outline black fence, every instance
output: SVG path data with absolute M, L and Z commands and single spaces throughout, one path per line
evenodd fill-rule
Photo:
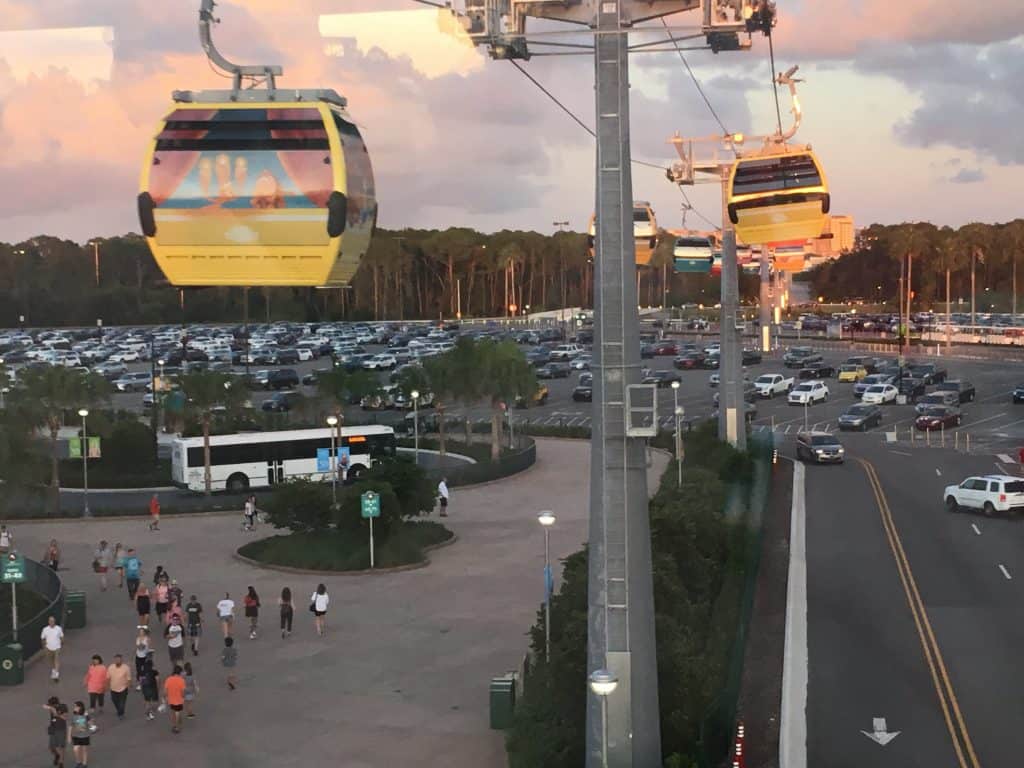
M 58 623 L 62 623 L 65 596 L 62 581 L 56 572 L 38 562 L 25 558 L 26 580 L 17 586 L 18 592 L 28 589 L 47 599 L 47 606 L 34 616 L 18 623 L 18 641 L 22 646 L 23 659 L 28 660 L 41 648 L 41 632 L 51 614 L 57 618 Z M 13 639 L 13 632 L 8 628 L 4 628 L 0 637 L 0 645 L 11 643 Z

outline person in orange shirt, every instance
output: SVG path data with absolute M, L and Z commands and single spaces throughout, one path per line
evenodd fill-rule
M 88 691 L 90 712 L 96 714 L 103 714 L 104 696 L 108 686 L 108 674 L 107 669 L 103 664 L 102 658 L 98 655 L 92 655 L 91 663 L 84 678 L 84 683 Z
M 173 669 L 173 673 L 164 680 L 164 697 L 170 711 L 172 733 L 178 734 L 181 730 L 182 713 L 185 703 L 186 682 L 182 674 L 182 667 L 176 665 Z
M 151 518 L 149 526 L 150 531 L 159 530 L 160 514 L 160 504 L 157 494 L 154 493 L 149 504 L 149 511 Z

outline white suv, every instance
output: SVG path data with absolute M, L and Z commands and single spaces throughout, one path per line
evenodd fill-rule
M 1003 512 L 1024 509 L 1024 478 L 1006 475 L 987 475 L 968 478 L 958 485 L 948 486 L 943 493 L 947 510 L 954 513 L 962 507 L 983 510 L 985 514 L 991 516 L 995 511 Z
M 820 380 L 805 382 L 800 384 L 790 391 L 788 398 L 788 404 L 808 405 L 817 402 L 824 402 L 828 399 L 829 393 L 828 387 Z
M 551 361 L 570 361 L 583 354 L 585 350 L 580 345 L 574 344 L 562 344 L 551 350 L 549 357 Z

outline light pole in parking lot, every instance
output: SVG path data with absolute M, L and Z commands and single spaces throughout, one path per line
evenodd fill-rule
M 682 406 L 676 406 L 674 413 L 675 417 L 675 451 L 677 467 L 677 487 L 681 487 L 682 475 L 682 463 L 684 456 L 684 449 L 681 431 L 681 426 L 685 411 Z
M 545 596 L 545 661 L 550 663 L 550 602 L 553 583 L 550 561 L 550 553 L 549 534 L 551 526 L 555 523 L 556 518 L 552 511 L 544 510 L 538 516 L 538 522 L 542 525 L 544 532 L 545 564 L 544 570 Z
M 336 428 L 339 422 L 338 417 L 332 414 L 328 416 L 326 420 L 331 430 L 331 449 L 329 465 L 332 481 L 332 506 L 337 506 L 337 469 Z
M 418 467 L 419 447 L 418 413 L 418 402 L 420 395 L 419 391 L 415 389 L 411 391 L 410 395 L 413 401 L 414 415 L 414 461 Z
M 89 506 L 88 493 L 88 473 L 87 475 L 88 445 L 86 419 L 89 413 L 86 408 L 82 408 L 77 412 L 82 419 L 82 435 L 80 444 L 83 463 L 83 498 L 84 502 L 83 513 L 83 517 L 91 517 Z
M 675 457 L 678 468 L 678 476 L 677 487 L 681 485 L 680 436 L 681 438 L 680 427 L 680 418 L 682 410 L 679 404 L 678 395 L 681 383 L 677 380 L 671 382 L 671 387 L 673 391 L 675 423 Z

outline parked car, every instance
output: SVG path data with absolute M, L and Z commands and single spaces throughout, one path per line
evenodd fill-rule
M 840 382 L 855 383 L 863 380 L 869 374 L 863 366 L 855 364 L 844 364 L 839 367 L 838 380 Z
M 862 402 L 871 405 L 878 405 L 895 402 L 899 393 L 898 389 L 894 386 L 890 384 L 877 384 L 869 387 L 862 395 Z
M 837 437 L 826 432 L 816 431 L 807 431 L 797 433 L 796 444 L 796 456 L 798 460 L 808 461 L 816 463 L 843 463 L 845 456 L 845 450 Z
M 924 380 L 905 376 L 899 382 L 897 386 L 899 394 L 905 395 L 911 403 L 919 397 L 926 393 L 926 386 Z
M 838 419 L 838 425 L 841 430 L 856 430 L 865 431 L 874 426 L 880 426 L 883 418 L 883 412 L 877 405 L 859 403 L 850 406 Z
M 546 385 L 539 385 L 533 395 L 528 398 L 522 395 L 517 395 L 515 401 L 515 408 L 524 409 L 534 405 L 539 406 L 546 404 L 549 396 L 549 391 Z
M 670 387 L 673 381 L 681 381 L 681 376 L 673 370 L 654 370 L 642 379 L 642 383 L 647 384 L 654 384 L 659 388 L 663 388 Z
M 574 370 L 589 370 L 592 360 L 592 355 L 588 353 L 579 356 L 570 363 L 570 367 Z
M 826 402 L 829 396 L 829 391 L 827 386 L 821 381 L 812 381 L 799 384 L 789 392 L 787 399 L 788 404 L 793 405 L 811 405 L 817 402 Z
M 928 431 L 959 426 L 962 420 L 959 410 L 948 406 L 930 406 L 915 419 L 915 428 L 920 431 Z
M 653 345 L 655 356 L 674 356 L 678 354 L 678 349 L 676 343 L 671 341 L 659 341 Z
M 393 407 L 394 402 L 394 398 L 397 392 L 397 385 L 387 385 L 377 392 L 363 397 L 360 402 L 360 407 L 364 410 L 384 410 Z
M 817 363 L 813 363 L 799 370 L 796 378 L 799 380 L 809 380 L 829 378 L 835 377 L 836 373 L 835 367 L 834 367 L 821 362 Z
M 976 395 L 975 386 L 969 381 L 965 379 L 948 379 L 936 385 L 936 391 L 949 391 L 958 394 L 958 403 L 969 402 L 974 402 Z
M 875 358 L 870 356 L 863 356 L 859 355 L 848 357 L 844 362 L 844 364 L 855 365 L 862 367 L 866 370 L 868 375 L 876 373 L 877 371 L 879 361 Z
M 675 358 L 673 362 L 674 367 L 681 370 L 689 370 L 702 367 L 705 357 L 703 353 L 698 351 L 691 351 Z
M 908 368 L 914 378 L 919 378 L 923 380 L 926 385 L 933 385 L 943 382 L 947 376 L 947 372 L 933 363 L 926 363 L 922 364 L 912 364 Z
M 861 381 L 854 384 L 852 391 L 854 397 L 861 397 L 869 387 L 880 384 L 889 384 L 893 383 L 893 377 L 886 374 L 874 373 L 876 374 L 870 374 Z
M 537 378 L 545 379 L 566 378 L 570 375 L 571 369 L 567 363 L 549 362 L 538 369 L 536 373 Z
M 647 343 L 641 343 L 640 348 L 640 355 L 641 359 L 652 359 L 655 355 L 655 348 L 653 344 Z
M 150 372 L 132 372 L 124 374 L 114 382 L 115 388 L 120 392 L 144 392 L 151 383 L 152 378 Z
M 393 355 L 389 353 L 378 353 L 369 358 L 362 366 L 368 370 L 389 370 L 395 368 L 398 363 L 397 358 Z
M 276 351 L 274 358 L 274 363 L 280 365 L 296 364 L 300 362 L 300 357 L 299 352 L 295 349 L 281 349 Z
M 1024 478 L 1006 475 L 985 475 L 968 478 L 958 485 L 947 486 L 943 493 L 946 509 L 951 512 L 956 512 L 962 509 L 981 509 L 988 517 L 997 512 L 1006 512 L 1024 509 Z
M 553 348 L 550 353 L 550 359 L 553 361 L 569 361 L 586 352 L 581 345 L 573 343 L 559 345 Z
M 705 369 L 718 369 L 720 366 L 720 354 L 716 351 L 706 355 L 702 363 L 702 367 Z
M 742 349 L 742 365 L 753 365 L 762 363 L 762 359 L 763 359 L 761 351 L 750 349 Z
M 572 393 L 572 400 L 576 402 L 592 402 L 592 386 L 588 386 L 580 385 L 575 387 Z
M 819 354 L 809 347 L 793 347 L 784 354 L 783 359 L 784 366 L 788 368 L 801 368 L 806 367 L 812 363 L 819 363 L 823 361 L 823 357 Z
M 960 402 L 958 393 L 954 391 L 941 391 L 937 390 L 919 398 L 915 406 L 915 410 L 918 415 L 923 414 L 930 406 L 959 406 Z
M 793 377 L 785 377 L 780 374 L 763 374 L 754 381 L 754 386 L 758 394 L 763 398 L 771 398 L 778 394 L 783 394 L 787 393 L 792 389 L 794 382 Z
M 1012 402 L 1015 404 L 1019 403 L 1024 402 L 1024 384 L 1019 384 L 1015 386 L 1012 395 Z
M 276 392 L 268 399 L 262 402 L 261 409 L 266 412 L 288 412 L 299 405 L 304 397 L 299 392 L 288 390 Z
M 271 371 L 268 377 L 266 388 L 276 390 L 287 389 L 291 389 L 300 385 L 300 379 L 297 372 L 293 369 L 289 368 L 284 368 Z
M 420 392 L 415 405 L 413 398 L 405 393 L 402 389 L 396 387 L 391 393 L 389 406 L 397 410 L 412 410 L 416 409 L 423 410 L 434 406 L 435 397 L 433 393 L 428 391 Z

